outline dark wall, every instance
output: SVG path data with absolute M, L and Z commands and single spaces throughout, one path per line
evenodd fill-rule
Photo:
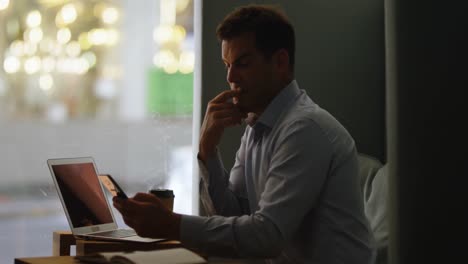
M 384 21 L 383 1 L 359 0 L 355 1 L 339 0 L 285 1 L 257 1 L 257 3 L 279 4 L 285 11 L 296 29 L 297 46 L 296 59 L 296 78 L 301 88 L 306 90 L 312 99 L 335 116 L 349 131 L 356 140 L 358 151 L 372 155 L 385 162 L 385 119 L 384 114 L 385 104 Z M 225 79 L 226 74 L 221 59 L 221 48 L 215 36 L 215 29 L 224 16 L 238 6 L 251 3 L 251 1 L 216 1 L 203 1 L 202 76 L 202 115 L 209 100 L 221 91 L 229 88 Z M 220 146 L 227 169 L 232 166 L 243 128 L 227 129 Z
M 468 175 L 467 158 L 467 130 L 465 124 L 467 119 L 466 110 L 466 89 L 468 84 L 467 61 L 467 10 L 465 2 L 455 1 L 424 1 L 386 0 L 386 15 L 388 54 L 387 90 L 388 106 L 388 154 L 390 194 L 390 245 L 389 250 L 390 264 L 437 263 L 452 263 L 459 259 L 466 259 L 466 250 L 468 231 L 468 203 L 465 179 Z

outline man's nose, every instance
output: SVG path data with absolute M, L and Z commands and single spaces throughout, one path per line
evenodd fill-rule
M 234 83 L 238 81 L 238 74 L 236 70 L 232 67 L 230 67 L 227 71 L 227 82 L 230 83 Z

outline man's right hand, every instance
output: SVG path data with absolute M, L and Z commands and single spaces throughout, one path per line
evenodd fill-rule
M 233 102 L 233 97 L 237 97 L 239 94 L 239 90 L 225 90 L 209 102 L 201 129 L 200 143 L 199 148 L 199 158 L 205 163 L 207 158 L 215 154 L 216 148 L 219 143 L 225 128 L 241 124 L 243 118 L 247 117 L 247 113 L 242 113 Z

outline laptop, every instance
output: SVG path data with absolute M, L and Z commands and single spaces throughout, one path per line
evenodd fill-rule
M 98 173 L 93 157 L 78 157 L 76 158 L 70 158 L 48 159 L 47 163 L 70 226 L 72 232 L 74 236 L 90 239 L 105 240 L 123 241 L 144 242 L 148 243 L 165 240 L 161 238 L 159 239 L 144 238 L 137 235 L 135 231 L 131 229 L 123 229 L 118 227 L 102 185 L 98 178 Z

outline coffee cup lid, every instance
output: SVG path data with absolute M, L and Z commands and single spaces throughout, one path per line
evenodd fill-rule
M 155 195 L 158 197 L 163 198 L 173 198 L 174 196 L 173 190 L 167 189 L 152 189 L 148 192 Z

